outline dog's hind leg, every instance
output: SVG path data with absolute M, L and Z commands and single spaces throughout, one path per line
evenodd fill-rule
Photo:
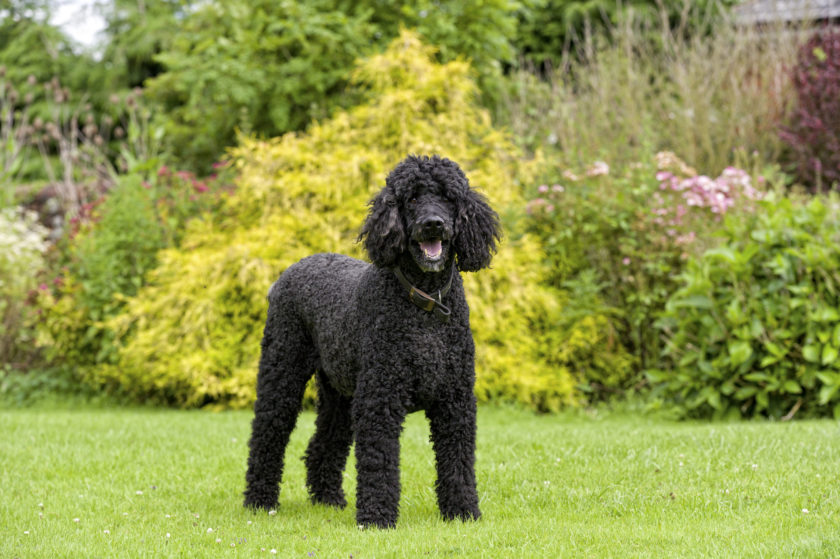
M 323 373 L 319 372 L 317 376 L 318 388 L 318 397 L 316 431 L 310 441 L 305 458 L 307 473 L 307 486 L 313 502 L 342 507 L 347 505 L 342 487 L 342 477 L 352 440 L 352 431 L 350 410 L 351 399 L 340 394 L 329 384 Z
M 299 414 L 306 384 L 313 374 L 317 361 L 317 353 L 301 320 L 292 312 L 288 303 L 283 297 L 270 297 L 270 305 L 263 340 L 257 383 L 257 397 L 250 441 L 244 505 L 248 507 L 270 509 L 276 505 L 282 476 L 285 450 Z

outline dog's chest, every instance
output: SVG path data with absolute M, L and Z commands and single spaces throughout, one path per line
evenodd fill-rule
M 459 374 L 458 369 L 463 366 L 461 356 L 452 353 L 452 348 L 445 339 L 431 333 L 413 332 L 408 338 L 404 347 L 406 351 L 406 356 L 403 366 L 408 374 L 405 380 L 414 399 L 421 401 L 434 399 L 437 394 L 451 384 Z

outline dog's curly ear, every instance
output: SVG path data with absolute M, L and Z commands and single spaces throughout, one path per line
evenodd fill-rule
M 363 243 L 372 263 L 378 267 L 389 268 L 395 265 L 399 255 L 406 250 L 407 236 L 399 210 L 398 202 L 390 187 L 386 186 L 370 203 L 370 209 L 359 236 L 358 241 Z
M 498 214 L 491 208 L 485 197 L 468 186 L 462 194 L 456 201 L 457 204 L 453 244 L 459 270 L 464 271 L 476 271 L 489 266 L 492 256 L 496 251 L 496 242 L 500 240 L 502 232 Z

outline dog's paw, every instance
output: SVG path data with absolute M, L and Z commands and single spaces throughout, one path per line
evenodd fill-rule
M 276 514 L 276 508 L 278 503 L 276 499 L 272 500 L 262 500 L 251 497 L 246 497 L 243 503 L 244 507 L 255 512 L 267 512 L 270 514 Z
M 392 529 L 396 527 L 396 519 L 386 519 L 382 518 L 372 519 L 357 518 L 357 527 L 359 530 L 378 529 Z
M 343 494 L 333 494 L 331 495 L 318 495 L 320 496 L 312 495 L 310 498 L 312 503 L 329 506 L 341 509 L 345 508 L 347 506 L 347 502 Z
M 444 520 L 451 521 L 456 520 L 465 521 L 477 521 L 481 516 L 481 512 L 477 508 L 460 511 L 449 511 L 442 513 Z

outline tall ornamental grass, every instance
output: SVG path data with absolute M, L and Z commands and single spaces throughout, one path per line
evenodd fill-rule
M 765 162 L 776 162 L 787 147 L 777 133 L 790 111 L 794 96 L 790 76 L 805 29 L 742 27 L 725 18 L 711 25 L 711 33 L 686 36 L 681 25 L 668 25 L 666 20 L 654 26 L 633 19 L 632 14 L 606 33 L 587 37 L 577 52 L 567 52 L 554 68 L 539 76 L 534 71 L 522 70 L 514 76 L 506 98 L 497 108 L 497 117 L 530 149 L 548 149 L 565 165 L 578 169 L 599 158 L 618 168 L 643 160 L 651 153 L 664 150 L 673 151 L 701 173 L 713 173 L 734 163 L 741 152 Z

